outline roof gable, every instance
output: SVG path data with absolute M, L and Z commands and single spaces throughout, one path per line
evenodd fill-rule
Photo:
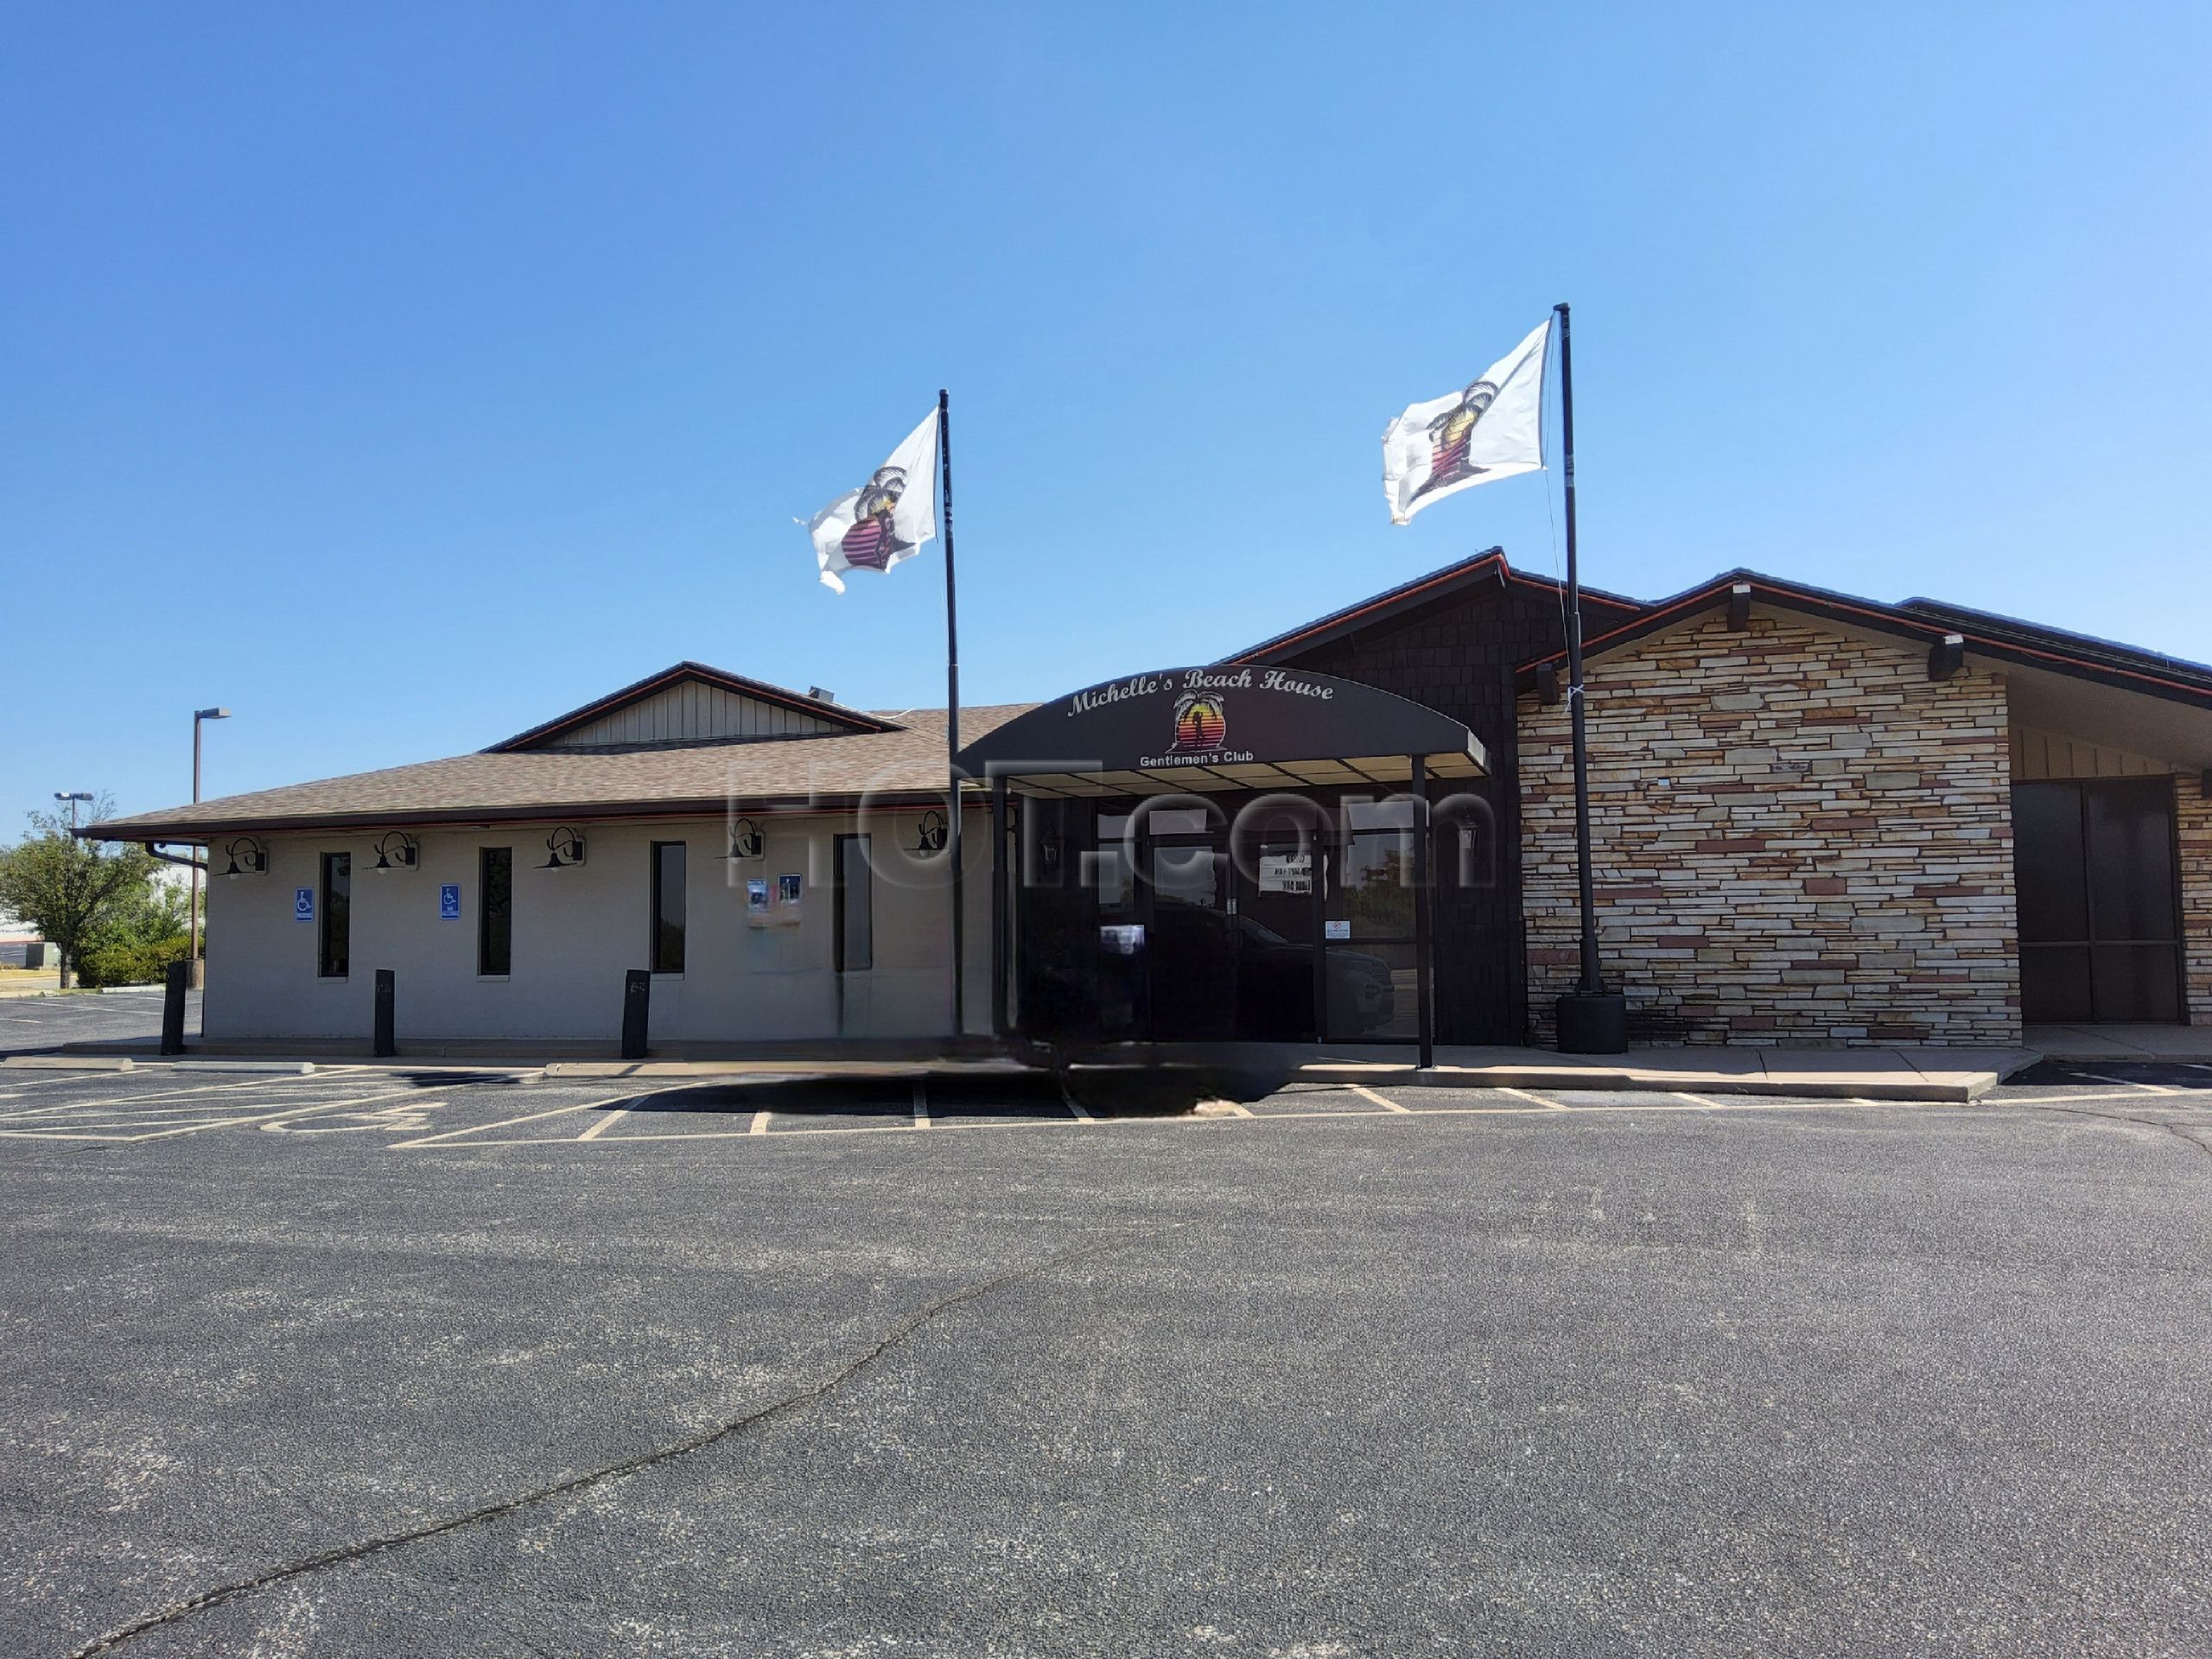
M 1630 620 L 1586 638 L 1585 659 L 1598 658 L 1740 600 L 1836 624 L 1889 634 L 1912 644 L 1931 646 L 1953 639 L 1972 655 L 2017 667 L 2034 669 L 2176 702 L 2212 708 L 2212 672 L 2199 666 L 1956 607 L 1940 607 L 1924 600 L 1888 604 L 1738 569 L 1669 598 L 1653 602 Z M 1563 650 L 1520 665 L 1516 678 L 1524 689 L 1535 683 L 1540 670 L 1565 664 Z
M 1427 607 L 1487 583 L 1563 593 L 1563 582 L 1513 569 L 1500 546 L 1414 579 L 1221 659 L 1224 664 L 1283 663 L 1360 631 L 1402 621 Z M 1600 613 L 1604 623 L 1633 615 L 1643 608 L 1641 601 L 1586 586 L 1580 589 L 1585 603 Z
M 897 722 L 688 660 L 489 747 L 486 753 L 542 750 L 591 750 L 647 746 L 884 732 L 899 729 Z

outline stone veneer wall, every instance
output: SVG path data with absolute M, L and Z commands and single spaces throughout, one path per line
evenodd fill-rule
M 2184 947 L 2184 995 L 2189 1022 L 2193 1025 L 2212 1024 L 2212 798 L 2204 791 L 2202 772 L 2179 774 L 2175 777 L 2176 827 Z
M 1632 1040 L 1765 1044 L 2017 1044 L 2020 1039 L 2006 693 L 2001 677 L 1974 669 L 1931 683 L 1923 648 L 1856 638 L 1789 616 L 1755 612 L 1745 633 L 1715 613 L 1595 659 L 1588 667 L 1592 827 L 1599 938 L 1608 982 L 1628 992 Z M 1554 1039 L 1551 998 L 1574 988 L 1577 960 L 1572 768 L 1567 707 L 1520 700 L 1525 895 L 1532 1014 L 1543 1042 Z M 2212 862 L 2212 825 L 2199 849 Z

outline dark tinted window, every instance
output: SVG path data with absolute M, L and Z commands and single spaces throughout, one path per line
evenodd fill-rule
M 2081 793 L 2077 786 L 2064 783 L 2032 783 L 2013 788 L 2016 878 L 2020 937 L 2024 943 L 2044 941 L 2081 942 L 2088 938 Z
M 652 849 L 652 927 L 651 968 L 656 973 L 682 973 L 684 968 L 686 899 L 686 845 L 682 842 L 653 842 Z
M 2161 778 L 2098 784 L 2084 791 L 2088 819 L 2089 893 L 2096 938 L 2101 940 L 2167 940 L 2176 937 L 2171 785 Z
M 478 973 L 487 976 L 505 976 L 512 970 L 512 849 L 508 848 L 480 849 L 479 946 Z
M 839 971 L 863 970 L 873 967 L 872 870 L 867 835 L 837 836 L 836 846 L 836 967 Z
M 319 974 L 325 977 L 346 977 L 350 972 L 350 852 L 322 854 L 319 920 Z

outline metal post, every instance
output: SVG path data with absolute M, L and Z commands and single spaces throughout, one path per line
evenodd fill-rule
M 1434 1061 L 1433 1003 L 1433 931 L 1430 923 L 1429 893 L 1432 884 L 1432 840 L 1425 756 L 1411 756 L 1411 785 L 1415 802 L 1414 846 L 1414 918 L 1417 974 L 1419 1066 L 1424 1071 L 1433 1068 Z
M 1580 991 L 1587 995 L 1603 994 L 1604 987 L 1597 941 L 1589 804 L 1581 620 L 1578 568 L 1569 306 L 1562 302 L 1554 307 L 1560 322 L 1560 381 L 1566 535 L 1567 623 L 1580 937 Z
M 200 956 L 200 872 L 196 860 L 190 876 L 188 941 L 188 962 L 197 964 Z M 195 710 L 193 723 L 192 801 L 196 805 L 201 799 L 201 736 L 203 715 Z
M 185 1053 L 184 1032 L 188 972 L 185 963 L 171 963 L 167 966 L 162 1022 L 159 1052 L 166 1057 Z
M 651 976 L 647 970 L 626 970 L 621 1025 L 620 1058 L 626 1060 L 642 1060 L 647 1057 Z
M 992 992 L 991 1027 L 994 1037 L 1003 1038 L 1007 1031 L 1008 938 L 1007 934 L 1009 870 L 1006 821 L 1008 787 L 1003 774 L 991 779 L 991 845 Z
M 396 1056 L 395 1025 L 395 973 L 389 969 L 378 969 L 374 971 L 373 1053 L 376 1058 L 391 1058 Z
M 951 1005 L 953 1036 L 957 1039 L 964 1033 L 963 839 L 958 755 L 960 750 L 957 603 L 948 391 L 939 390 L 939 448 L 942 483 L 942 510 L 946 582 L 948 790 L 948 856 L 950 861 L 951 917 Z

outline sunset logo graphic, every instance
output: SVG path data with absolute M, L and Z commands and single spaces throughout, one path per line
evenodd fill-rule
M 1222 700 L 1212 694 L 1190 693 L 1180 697 L 1174 707 L 1173 753 L 1204 753 L 1218 749 L 1224 742 L 1226 729 L 1225 714 Z

